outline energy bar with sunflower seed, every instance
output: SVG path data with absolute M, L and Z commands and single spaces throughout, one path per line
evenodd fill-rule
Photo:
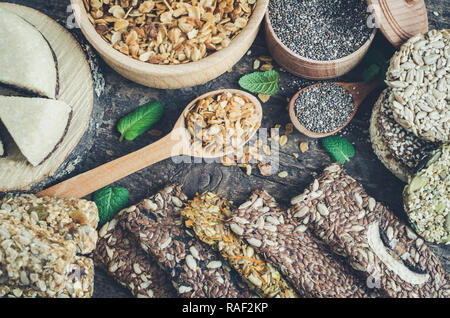
M 11 211 L 0 209 L 0 284 L 1 286 L 0 295 L 6 293 L 6 289 L 19 289 L 18 293 L 22 290 L 31 288 L 48 297 L 53 297 L 57 295 L 59 291 L 63 290 L 66 282 L 65 273 L 68 266 L 74 261 L 76 249 L 76 244 L 72 241 L 66 240 L 58 234 L 51 231 L 47 226 L 40 224 L 39 220 L 36 213 L 26 214 L 13 210 Z
M 92 297 L 94 286 L 94 265 L 92 259 L 81 256 L 75 256 L 73 263 L 68 265 L 65 271 L 64 277 L 65 283 L 64 288 L 58 290 L 54 293 L 50 293 L 53 298 L 88 298 Z M 20 284 L 18 285 L 0 285 L 0 297 L 17 298 L 26 298 L 49 297 L 49 293 L 32 287 L 25 287 Z
M 371 293 L 367 290 L 362 282 L 357 279 L 353 270 L 337 259 L 336 255 L 330 252 L 323 242 L 319 241 L 307 231 L 306 226 L 287 216 L 281 209 L 273 197 L 264 191 L 256 190 L 247 201 L 240 206 L 233 214 L 230 225 L 233 230 L 237 235 L 241 236 L 262 255 L 279 269 L 298 291 L 306 297 L 344 298 L 351 297 L 370 297 Z
M 0 200 L 0 209 L 7 211 L 14 211 L 23 215 L 33 215 L 38 218 L 39 222 L 45 222 L 48 228 L 62 236 L 67 240 L 74 240 L 77 246 L 77 253 L 84 254 L 89 254 L 94 250 L 98 237 L 96 229 L 98 224 L 98 211 L 94 202 L 78 199 L 58 199 L 46 197 L 39 198 L 31 194 L 23 194 L 19 195 L 10 195 Z
M 281 297 L 285 298 L 298 297 L 296 293 L 279 273 L 277 269 L 257 255 L 253 247 L 247 244 L 240 238 L 233 234 L 232 230 L 226 225 L 231 216 L 232 206 L 228 201 L 211 192 L 206 192 L 192 199 L 182 211 L 182 216 L 186 218 L 185 225 L 193 229 L 199 239 L 212 247 L 219 252 L 226 261 L 239 273 L 249 286 L 253 290 L 261 297 Z
M 213 251 L 195 238 L 194 234 L 182 227 L 180 211 L 187 199 L 186 195 L 181 190 L 181 186 L 169 186 L 155 195 L 143 201 L 137 205 L 121 211 L 118 216 L 119 224 L 135 235 L 144 251 L 153 257 L 170 277 L 180 296 L 194 298 L 227 298 L 250 297 L 248 291 L 242 288 L 237 275 L 221 261 L 219 256 Z
M 118 224 L 117 218 L 114 218 L 100 229 L 98 242 L 94 254 L 94 258 L 95 264 L 107 272 L 120 284 L 129 290 L 135 296 L 139 298 L 175 298 L 177 294 L 167 276 L 161 269 L 140 246 L 137 240 L 133 235 Z
M 379 290 L 380 295 L 397 298 L 420 298 L 439 297 L 446 298 L 450 297 L 450 285 L 448 276 L 439 259 L 419 236 L 384 206 L 369 195 L 359 183 L 345 172 L 342 166 L 336 163 L 331 165 L 325 169 L 323 174 L 315 180 L 303 193 L 292 199 L 293 206 L 288 212 L 292 217 L 307 225 L 336 253 L 346 257 L 352 267 L 365 277 L 369 287 Z

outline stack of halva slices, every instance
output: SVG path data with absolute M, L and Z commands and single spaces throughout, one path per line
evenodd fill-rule
M 401 180 L 408 183 L 404 191 L 404 206 L 412 225 L 423 238 L 434 243 L 450 243 L 450 176 L 449 172 L 450 112 L 450 29 L 432 30 L 424 34 L 418 34 L 407 41 L 392 57 L 386 76 L 388 88 L 383 91 L 373 109 L 370 126 L 370 134 L 373 148 L 377 156 L 390 171 Z
M 31 165 L 38 166 L 51 156 L 67 132 L 72 113 L 71 107 L 62 101 L 57 100 L 59 89 L 59 79 L 57 59 L 49 43 L 41 33 L 31 24 L 16 14 L 0 8 L 0 86 L 10 89 L 14 96 L 0 96 L 0 121 L 3 127 L 0 127 L 0 156 L 7 155 L 9 144 L 5 143 L 9 135 L 21 152 Z

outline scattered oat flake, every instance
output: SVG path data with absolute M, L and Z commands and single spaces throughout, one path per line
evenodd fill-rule
M 261 175 L 266 176 L 271 176 L 272 174 L 272 170 L 271 165 L 267 164 L 260 164 L 262 163 L 258 164 L 258 168 L 261 174 Z
M 154 136 L 158 137 L 162 135 L 162 131 L 161 130 L 152 129 L 151 131 L 150 129 L 148 133 L 152 136 Z
M 272 64 L 265 64 L 261 66 L 260 69 L 262 71 L 268 71 L 273 69 L 274 68 Z
M 287 171 L 283 171 L 279 173 L 278 176 L 278 177 L 282 178 L 286 178 L 288 176 L 288 172 Z
M 292 123 L 288 123 L 287 125 L 286 123 L 285 129 L 287 134 L 289 134 L 293 132 L 293 125 Z
M 302 153 L 306 152 L 307 150 L 308 152 L 309 146 L 307 142 L 306 142 L 301 142 L 299 147 Z
M 269 100 L 271 96 L 270 95 L 258 94 L 259 99 L 264 103 L 268 101 Z
M 264 153 L 269 156 L 271 155 L 271 149 L 268 145 L 264 145 L 263 148 Z
M 247 164 L 246 167 L 246 173 L 249 177 L 252 173 L 252 169 L 251 165 Z
M 297 153 L 293 153 L 293 156 L 296 158 L 300 157 L 299 156 L 299 154 Z
M 256 59 L 253 64 L 253 69 L 257 70 L 260 66 L 261 63 L 260 60 Z
M 259 59 L 260 60 L 266 63 L 268 63 L 272 62 L 273 59 L 271 57 L 267 56 L 260 56 Z
M 281 146 L 283 146 L 287 143 L 288 139 L 286 135 L 282 135 L 279 140 L 280 147 Z

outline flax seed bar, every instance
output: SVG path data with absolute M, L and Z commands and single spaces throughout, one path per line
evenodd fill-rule
M 396 297 L 450 297 L 449 279 L 439 260 L 428 247 L 411 229 L 397 219 L 392 212 L 367 194 L 362 186 L 345 172 L 340 164 L 333 164 L 303 192 L 292 200 L 293 207 L 289 211 L 290 215 L 307 225 L 324 241 L 330 246 L 333 251 L 347 258 L 353 267 L 364 276 L 369 287 L 378 289 L 387 296 Z
M 60 290 L 64 289 L 65 283 L 65 271 L 68 265 L 74 261 L 76 246 L 74 242 L 65 240 L 59 235 L 50 231 L 44 226 L 40 225 L 35 213 L 29 215 L 14 211 L 8 212 L 4 210 L 0 210 L 0 284 L 4 289 L 8 287 L 32 288 L 45 295 L 51 297 L 55 296 Z
M 141 248 L 135 237 L 126 230 L 119 226 L 117 218 L 105 224 L 101 229 L 99 233 L 99 240 L 94 255 L 95 264 L 106 271 L 120 284 L 130 290 L 132 294 L 139 298 L 173 298 L 177 296 L 176 292 L 167 276 L 160 268 Z
M 170 186 L 146 200 L 119 213 L 119 224 L 132 233 L 140 243 L 144 251 L 153 257 L 170 277 L 180 296 L 195 298 L 227 298 L 248 297 L 251 295 L 246 291 L 241 289 L 238 281 L 229 268 L 222 263 L 219 256 L 195 238 L 193 234 L 182 227 L 180 211 L 187 198 L 185 194 L 181 192 L 181 186 Z
M 19 285 L 9 285 L 11 286 L 0 285 L 0 297 L 16 298 L 21 297 L 30 298 L 43 297 L 72 298 L 88 298 L 92 297 L 94 280 L 94 266 L 93 262 L 90 258 L 79 256 L 75 256 L 74 262 L 67 266 L 64 276 L 65 283 L 64 284 L 64 288 L 49 294 L 47 291 L 43 291 L 32 288 Z
M 98 211 L 94 202 L 76 199 L 56 199 L 47 197 L 39 198 L 30 194 L 24 194 L 17 196 L 8 196 L 0 201 L 0 208 L 8 212 L 13 211 L 25 215 L 35 215 L 41 223 L 46 224 L 46 226 L 62 236 L 67 240 L 74 240 L 77 245 L 77 253 L 88 254 L 94 250 L 98 237 L 96 229 L 98 224 Z
M 275 268 L 271 264 L 264 261 L 260 256 L 255 253 L 254 249 L 237 236 L 233 234 L 231 229 L 225 225 L 230 218 L 232 208 L 230 203 L 216 194 L 211 192 L 207 192 L 194 198 L 182 211 L 182 216 L 186 218 L 186 226 L 192 227 L 199 239 L 217 250 L 222 256 L 243 278 L 252 290 L 262 297 L 297 297 L 296 293 L 289 285 Z
M 345 297 L 369 297 L 370 293 L 361 282 L 355 276 L 352 270 L 337 259 L 323 244 L 313 237 L 303 224 L 292 218 L 287 218 L 286 212 L 281 210 L 274 198 L 264 191 L 256 190 L 251 196 L 248 201 L 242 204 L 234 213 L 229 224 L 236 234 L 241 236 L 272 264 L 277 267 L 286 278 L 304 297 L 324 297 L 328 298 Z

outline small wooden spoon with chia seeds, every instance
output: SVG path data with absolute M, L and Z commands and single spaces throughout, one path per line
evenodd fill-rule
M 229 152 L 221 151 L 210 153 L 204 151 L 200 154 L 194 151 L 190 146 L 190 135 L 186 127 L 186 116 L 191 109 L 200 100 L 210 96 L 215 96 L 227 92 L 245 97 L 255 105 L 257 116 L 258 114 L 258 124 L 253 131 L 249 132 L 247 139 L 243 141 L 242 146 L 248 142 L 254 135 L 260 126 L 262 118 L 262 109 L 261 104 L 257 98 L 250 94 L 241 90 L 229 89 L 223 89 L 210 92 L 198 97 L 188 104 L 175 124 L 171 132 L 167 135 L 154 143 L 134 152 L 105 164 L 60 183 L 45 190 L 37 194 L 37 196 L 49 196 L 59 198 L 80 198 L 138 171 L 161 161 L 175 156 L 184 155 L 196 157 L 211 158 L 219 158 L 233 151 L 231 146 Z
M 311 131 L 301 124 L 297 117 L 295 106 L 295 102 L 299 96 L 301 94 L 310 88 L 315 86 L 319 86 L 329 82 L 320 83 L 311 85 L 304 88 L 297 92 L 293 97 L 290 102 L 289 107 L 289 114 L 291 121 L 298 131 L 307 136 L 313 138 L 323 138 L 335 134 L 341 130 L 349 124 L 356 114 L 359 107 L 364 100 L 379 84 L 375 81 L 369 83 L 365 82 L 353 82 L 349 83 L 339 82 L 334 83 L 345 88 L 351 95 L 353 99 L 354 107 L 354 111 L 345 123 L 340 127 L 335 130 L 328 132 L 320 133 Z

